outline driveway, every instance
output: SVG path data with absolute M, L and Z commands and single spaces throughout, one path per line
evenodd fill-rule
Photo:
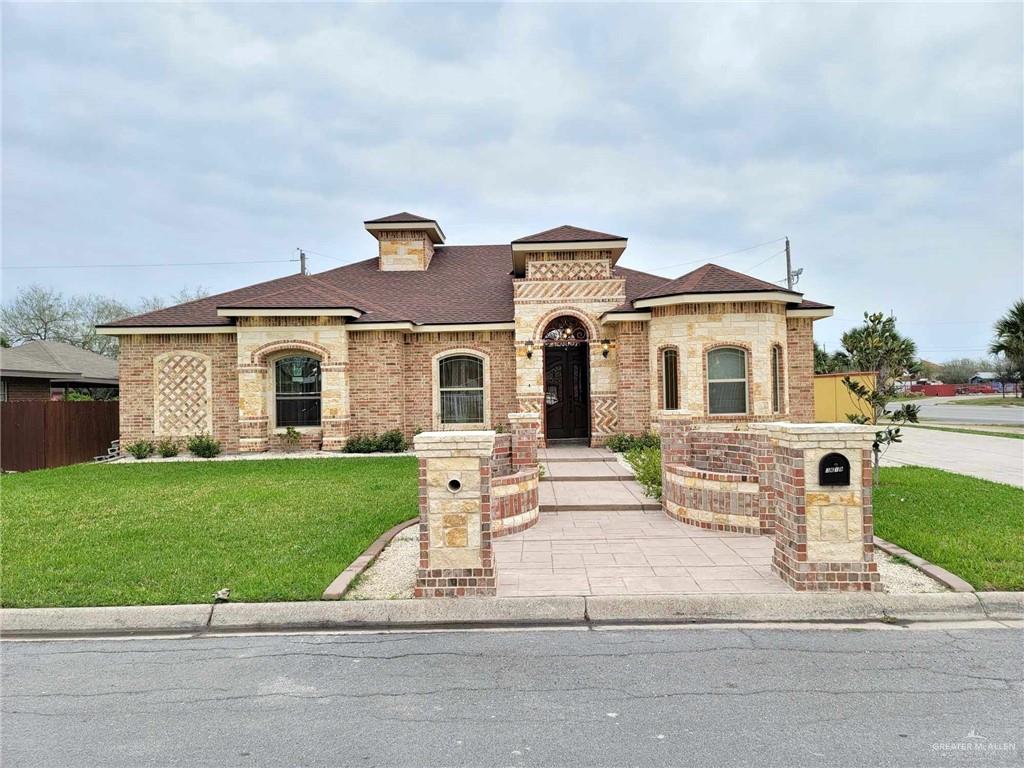
M 902 443 L 891 446 L 882 457 L 883 466 L 917 465 L 935 468 L 1017 486 L 1024 487 L 1024 440 L 910 428 L 902 429 Z
M 985 406 L 981 405 L 953 405 L 952 400 L 962 400 L 968 398 L 962 396 L 954 398 L 931 398 L 908 401 L 920 407 L 920 420 L 953 424 L 992 424 L 1024 426 L 1024 406 L 1006 405 Z M 902 403 L 893 403 L 894 408 Z

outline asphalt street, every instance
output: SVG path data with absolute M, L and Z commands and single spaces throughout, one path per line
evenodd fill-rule
M 1024 756 L 1021 629 L 817 630 L 675 628 L 639 630 L 554 630 L 214 637 L 181 639 L 8 642 L 2 643 L 2 760 L 4 766 L 437 766 L 930 766 L 1019 764 Z
M 919 417 L 921 421 L 951 424 L 991 424 L 1024 426 L 1024 407 L 1012 405 L 983 406 L 979 405 L 958 405 L 951 403 L 953 399 L 963 400 L 965 397 L 957 398 L 931 398 L 908 401 L 920 407 Z M 894 408 L 902 403 L 893 403 Z

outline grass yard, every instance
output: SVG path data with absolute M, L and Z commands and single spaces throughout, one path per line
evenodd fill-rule
M 305 459 L 105 465 L 91 464 L 5 476 L 0 479 L 0 603 L 5 607 L 128 605 L 210 602 L 214 591 L 229 586 L 232 601 L 312 600 L 383 531 L 418 514 L 416 458 Z
M 1024 407 L 1024 398 L 1013 396 L 1004 397 L 1000 396 L 990 396 L 986 397 L 976 397 L 953 400 L 952 403 L 958 405 L 1002 406 L 1013 406 Z
M 882 467 L 874 498 L 874 521 L 876 534 L 962 577 L 979 590 L 1024 590 L 1024 489 L 924 467 Z

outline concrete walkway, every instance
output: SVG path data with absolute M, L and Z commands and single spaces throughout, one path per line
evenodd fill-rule
M 769 569 L 774 542 L 771 538 L 712 532 L 677 522 L 664 514 L 658 502 L 649 498 L 608 450 L 571 447 L 542 449 L 540 458 L 546 470 L 540 493 L 541 515 L 536 525 L 522 533 L 498 539 L 494 542 L 499 596 L 598 595 L 641 595 L 695 593 L 771 593 L 792 591 Z
M 882 457 L 882 466 L 919 465 L 977 477 L 1024 488 L 1024 440 L 910 428 L 902 429 L 902 443 L 891 446 Z

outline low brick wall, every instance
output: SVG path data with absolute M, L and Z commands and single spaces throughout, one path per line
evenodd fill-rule
M 539 471 L 536 467 L 531 469 L 523 469 L 513 474 L 491 479 L 491 534 L 493 538 L 520 532 L 535 524 L 539 516 Z
M 694 423 L 684 411 L 661 412 L 663 506 L 668 515 L 683 522 L 711 530 L 774 536 L 773 570 L 794 589 L 802 591 L 879 591 L 880 579 L 874 559 L 872 503 L 871 445 L 875 428 L 851 424 L 802 424 L 779 422 L 745 425 L 741 430 Z M 836 454 L 846 462 L 849 478 L 841 485 L 830 484 L 831 474 L 818 478 L 819 464 L 830 470 Z

